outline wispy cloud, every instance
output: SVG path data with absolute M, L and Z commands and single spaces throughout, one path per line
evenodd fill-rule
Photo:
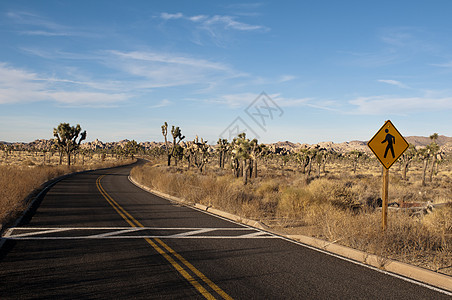
M 246 92 L 248 93 L 225 94 L 213 99 L 209 99 L 204 102 L 210 103 L 226 105 L 227 107 L 235 109 L 236 108 L 245 107 L 252 103 L 259 95 L 254 93 Z M 314 98 L 289 98 L 281 96 L 281 94 L 271 94 L 267 96 L 269 96 L 278 106 L 283 107 L 290 107 L 309 106 L 319 108 L 325 108 L 322 104 L 318 103 L 316 104 Z
M 150 106 L 150 108 L 159 108 L 168 106 L 172 104 L 172 102 L 171 101 L 167 99 L 164 99 L 158 103 L 154 105 Z
M 177 13 L 173 14 L 164 12 L 162 13 L 161 13 L 160 17 L 165 20 L 175 19 L 179 19 L 183 17 L 183 14 L 179 12 L 180 13 Z
M 267 28 L 263 26 L 259 25 L 253 25 L 242 22 L 236 21 L 236 18 L 232 16 L 226 16 L 216 15 L 205 19 L 200 22 L 202 22 L 202 26 L 208 29 L 212 29 L 213 27 L 218 25 L 223 27 L 227 29 L 234 29 L 244 31 L 246 31 L 267 30 Z
M 53 92 L 49 92 L 47 95 L 57 103 L 65 106 L 78 107 L 111 107 L 116 106 L 120 103 L 125 101 L 129 99 L 131 95 L 124 94 L 101 92 L 75 91 L 57 91 Z
M 283 75 L 279 78 L 278 82 L 281 83 L 291 81 L 297 78 L 295 77 L 297 76 L 289 75 Z
M 449 61 L 449 62 L 438 64 L 431 64 L 429 65 L 434 66 L 444 68 L 452 68 L 452 61 Z
M 25 30 L 20 33 L 24 35 L 42 36 L 46 36 L 50 37 L 55 36 L 68 36 L 72 35 L 70 33 L 61 31 L 61 32 L 38 30 L 28 30 L 30 31 Z
M 163 20 L 180 19 L 184 19 L 201 25 L 201 28 L 212 30 L 214 27 L 219 26 L 225 29 L 233 29 L 243 31 L 268 30 L 268 28 L 264 26 L 260 25 L 254 25 L 243 22 L 238 21 L 237 18 L 238 17 L 226 15 L 212 15 L 214 16 L 202 15 L 186 16 L 180 12 L 175 14 L 169 13 L 164 12 L 159 15 Z
M 124 52 L 113 50 L 109 51 L 115 55 L 122 58 L 140 61 L 143 61 L 159 63 L 180 65 L 194 67 L 198 68 L 219 70 L 226 71 L 230 69 L 227 66 L 223 64 L 202 59 L 198 59 L 180 55 L 173 55 L 164 53 L 152 52 L 142 52 L 138 51 Z
M 384 114 L 382 115 L 396 114 L 403 115 L 408 113 L 417 112 L 448 110 L 452 109 L 452 97 L 440 97 L 436 98 L 426 97 L 408 97 L 386 96 L 375 96 L 371 97 L 359 97 L 348 102 L 355 108 L 351 110 L 351 113 L 358 114 L 373 115 L 377 115 Z
M 65 36 L 73 36 L 96 37 L 99 35 L 90 30 L 84 30 L 76 29 L 56 23 L 41 16 L 40 15 L 24 11 L 9 11 L 6 15 L 9 19 L 19 26 L 18 32 L 23 35 L 42 36 L 50 37 Z
M 204 15 L 197 15 L 189 17 L 188 18 L 189 20 L 195 22 L 200 22 L 209 18 L 208 16 Z
M 70 88 L 74 89 L 81 86 L 85 89 L 99 90 L 123 94 L 128 93 L 142 93 L 146 90 L 182 86 L 190 86 L 190 91 L 199 94 L 213 92 L 220 87 L 235 85 L 240 77 L 242 83 L 253 84 L 251 75 L 240 71 L 231 66 L 220 61 L 211 60 L 182 53 L 177 53 L 150 51 L 131 51 L 109 50 L 96 51 L 91 53 L 73 53 L 56 50 L 51 50 L 31 48 L 21 48 L 23 52 L 43 58 L 58 61 L 75 61 L 73 66 L 68 65 L 57 71 L 64 76 L 48 76 L 47 81 L 52 81 L 54 86 Z M 107 76 L 93 80 L 93 75 L 86 74 L 88 70 L 77 68 L 78 60 L 90 65 L 108 69 Z M 290 75 L 279 77 L 278 80 L 292 80 Z M 115 78 L 113 80 L 107 78 Z
M 399 81 L 393 80 L 389 80 L 379 79 L 381 80 L 376 80 L 379 82 L 388 84 L 396 86 L 402 88 L 407 89 L 410 87 L 406 85 Z
M 415 27 L 385 27 L 377 30 L 374 38 L 378 44 L 369 51 L 350 51 L 342 52 L 349 55 L 349 59 L 347 59 L 346 63 L 364 67 L 378 67 L 404 63 L 414 59 L 421 54 L 434 54 L 438 52 L 438 46 L 430 40 L 426 40 L 423 36 L 430 35 L 422 29 Z
M 200 89 L 215 83 L 222 82 L 229 79 L 244 76 L 243 74 L 222 63 L 198 58 L 194 58 L 186 55 L 176 54 L 161 53 L 149 51 L 145 52 L 134 51 L 128 52 L 112 50 L 108 52 L 112 57 L 107 58 L 108 66 L 137 77 L 141 82 L 141 87 L 154 88 L 175 86 L 188 85 L 198 85 L 199 90 Z
M 17 68 L 12 67 L 4 63 L 0 63 L 0 104 L 24 103 L 44 101 L 52 101 L 65 106 L 87 106 L 94 107 L 115 105 L 122 101 L 126 101 L 130 96 L 125 94 L 98 90 L 94 90 L 80 82 L 67 79 L 59 79 Z M 74 89 L 68 89 L 67 85 L 61 86 L 60 83 L 70 83 Z

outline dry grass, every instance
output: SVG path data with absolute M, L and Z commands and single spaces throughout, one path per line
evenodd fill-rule
M 212 206 L 244 217 L 257 219 L 283 233 L 311 235 L 385 257 L 395 259 L 448 274 L 452 274 L 452 203 L 425 216 L 411 216 L 405 212 L 389 212 L 387 231 L 383 233 L 381 229 L 381 212 L 362 204 L 380 197 L 381 189 L 381 167 L 372 160 L 361 166 L 355 175 L 351 170 L 351 166 L 343 163 L 330 164 L 327 169 L 328 173 L 307 181 L 294 164 L 289 164 L 282 168 L 278 162 L 270 161 L 260 167 L 260 178 L 253 179 L 252 184 L 244 186 L 241 179 L 236 179 L 226 170 L 220 170 L 211 165 L 207 174 L 200 174 L 183 166 L 176 168 L 149 164 L 134 168 L 131 175 L 141 183 L 163 192 L 194 202 Z M 416 164 L 408 174 L 409 180 L 403 181 L 397 168 L 391 169 L 390 188 L 390 202 L 399 202 L 406 201 L 439 203 L 450 202 L 452 190 L 449 167 L 444 165 L 432 183 L 425 186 L 420 185 L 421 168 Z
M 131 163 L 131 160 L 122 160 L 110 159 L 103 161 L 94 158 L 85 161 L 84 165 L 79 164 L 69 167 L 58 164 L 58 159 L 51 160 L 52 165 L 47 162 L 45 165 L 38 164 L 41 158 L 36 159 L 31 155 L 23 155 L 9 156 L 7 162 L 0 160 L 0 226 L 9 222 L 15 218 L 23 211 L 27 204 L 24 200 L 34 190 L 47 181 L 62 175 L 78 171 L 109 167 Z

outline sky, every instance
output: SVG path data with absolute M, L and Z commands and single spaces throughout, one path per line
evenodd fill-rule
M 87 141 L 99 140 L 108 142 L 126 139 L 139 141 L 163 141 L 161 126 L 165 121 L 171 126 L 179 126 L 186 140 L 193 140 L 196 135 L 214 145 L 219 138 L 231 139 L 240 132 L 265 143 L 287 140 L 296 143 L 341 142 L 357 140 L 367 141 L 377 132 L 386 120 L 390 120 L 403 136 L 452 135 L 452 1 L 443 0 L 425 1 L 326 1 L 162 1 L 114 0 L 42 1 L 1 0 L 0 8 L 0 141 L 21 142 L 52 138 L 53 129 L 61 123 L 79 124 L 87 133 Z

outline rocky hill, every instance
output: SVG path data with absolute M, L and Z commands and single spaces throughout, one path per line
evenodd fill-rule
M 325 148 L 340 153 L 345 153 L 353 150 L 357 150 L 365 152 L 371 152 L 367 145 L 367 141 L 353 141 L 340 143 L 328 142 L 321 142 L 317 144 L 307 144 L 295 143 L 288 141 L 278 142 L 266 145 L 273 150 L 278 149 L 284 149 L 290 152 L 295 152 L 301 148 L 309 148 L 316 147 Z M 16 149 L 31 150 L 35 149 L 37 150 L 48 149 L 55 143 L 51 140 L 40 139 L 29 143 L 11 143 L 0 141 L 0 144 L 13 145 Z M 82 148 L 93 150 L 103 149 L 108 150 L 118 147 L 124 147 L 129 141 L 128 139 L 117 142 L 103 142 L 97 139 L 93 141 L 82 143 Z M 409 143 L 415 145 L 417 148 L 424 147 L 432 142 L 429 137 L 415 136 L 410 136 L 405 138 Z M 452 137 L 448 137 L 442 135 L 438 137 L 437 142 L 443 151 L 448 152 L 452 152 Z M 147 150 L 157 147 L 164 147 L 164 142 L 141 142 L 140 145 Z M 212 146 L 213 149 L 216 146 Z

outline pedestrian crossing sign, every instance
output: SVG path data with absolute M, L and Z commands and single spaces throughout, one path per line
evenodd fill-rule
M 389 169 L 394 163 L 405 151 L 409 146 L 407 142 L 404 138 L 394 126 L 389 119 L 366 145 L 368 146 L 386 169 Z

